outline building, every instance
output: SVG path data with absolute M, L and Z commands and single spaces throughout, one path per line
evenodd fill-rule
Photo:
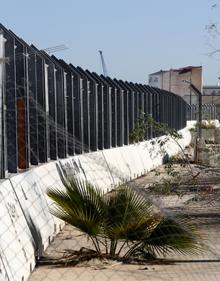
M 202 92 L 202 66 L 189 66 L 177 69 L 163 70 L 153 73 L 149 75 L 149 85 L 155 87 L 169 91 L 174 93 L 184 98 L 185 101 L 190 104 L 195 104 L 197 103 L 197 99 L 193 92 L 191 90 L 188 84 L 183 82 L 183 80 L 186 80 L 192 83 Z
M 203 95 L 206 96 L 220 96 L 220 85 L 206 85 L 208 86 L 203 86 Z

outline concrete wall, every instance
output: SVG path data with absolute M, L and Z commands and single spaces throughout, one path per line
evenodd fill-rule
M 42 251 L 46 249 L 50 242 L 57 233 L 65 224 L 52 216 L 49 211 L 50 201 L 46 195 L 46 189 L 53 186 L 62 188 L 62 184 L 60 180 L 56 167 L 57 162 L 52 162 L 22 173 L 21 173 L 1 182 L 0 191 L 0 212 L 1 216 L 0 239 L 0 280 L 26 281 L 31 272 L 35 266 L 35 260 L 36 248 L 38 248 L 38 254 L 41 255 Z M 82 178 L 92 182 L 101 188 L 105 191 L 109 190 L 114 186 L 125 180 L 133 179 L 144 174 L 162 164 L 164 155 L 167 153 L 171 156 L 179 152 L 180 149 L 171 138 L 165 145 L 161 151 L 157 138 L 152 140 L 137 144 L 90 153 L 72 157 L 61 161 L 61 164 L 72 170 L 76 174 Z M 191 140 L 191 135 L 189 131 L 189 127 L 181 130 L 183 137 L 180 141 L 182 147 L 188 146 Z

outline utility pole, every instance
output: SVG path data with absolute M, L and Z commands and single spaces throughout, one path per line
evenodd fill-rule
M 202 94 L 199 90 L 195 85 L 190 82 L 192 81 L 183 80 L 182 82 L 189 84 L 190 89 L 195 93 L 198 99 L 198 109 L 197 124 L 198 122 L 197 131 L 196 145 L 195 156 L 196 161 L 197 163 L 199 159 L 198 158 L 199 153 L 198 152 L 199 147 L 200 147 L 202 135 L 202 130 L 201 126 L 202 122 Z

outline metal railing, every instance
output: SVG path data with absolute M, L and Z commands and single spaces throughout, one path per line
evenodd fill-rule
M 218 106 L 214 104 L 203 104 L 202 107 L 202 119 L 211 120 L 218 119 L 219 117 L 219 113 L 218 115 L 219 110 Z M 198 105 L 188 105 L 187 108 L 187 120 L 197 120 L 197 117 L 199 113 Z
M 1 36 L 0 64 L 1 68 L 1 127 L 1 145 L 0 149 L 1 153 L 1 178 L 5 178 L 6 172 L 15 173 L 20 169 L 27 169 L 31 165 L 36 165 L 49 161 L 87 152 L 105 149 L 129 144 L 129 135 L 134 129 L 136 120 L 143 112 L 149 114 L 158 122 L 167 123 L 170 127 L 178 130 L 186 126 L 186 103 L 182 98 L 169 92 L 141 84 L 122 81 L 94 73 L 72 65 L 58 59 L 54 56 L 49 56 L 46 52 L 38 50 L 35 46 L 30 45 L 0 24 Z M 150 139 L 156 136 L 155 131 L 149 130 L 145 139 Z

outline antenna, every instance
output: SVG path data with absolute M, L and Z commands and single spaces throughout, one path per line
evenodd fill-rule
M 103 55 L 102 51 L 100 49 L 99 51 L 101 59 L 102 66 L 103 72 L 103 74 L 106 78 L 108 76 L 107 69 Z
M 40 49 L 39 51 L 43 51 L 47 53 L 49 55 L 54 53 L 57 52 L 65 50 L 69 49 L 68 48 L 67 46 L 63 44 L 64 45 L 58 45 L 50 47 L 44 49 Z M 5 58 L 0 58 L 0 64 L 3 63 L 8 63 L 12 57 L 13 60 L 14 56 L 12 54 L 11 56 L 3 57 Z M 15 59 L 17 58 L 26 55 L 22 52 L 20 53 L 19 53 L 15 55 Z M 32 52 L 28 52 L 27 55 L 30 56 L 35 54 L 36 52 L 34 51 Z
M 61 51 L 66 50 L 69 48 L 65 45 L 63 44 L 61 45 L 57 45 L 52 47 L 44 48 L 46 49 L 42 49 L 39 51 L 43 51 L 49 54 L 50 54 Z

